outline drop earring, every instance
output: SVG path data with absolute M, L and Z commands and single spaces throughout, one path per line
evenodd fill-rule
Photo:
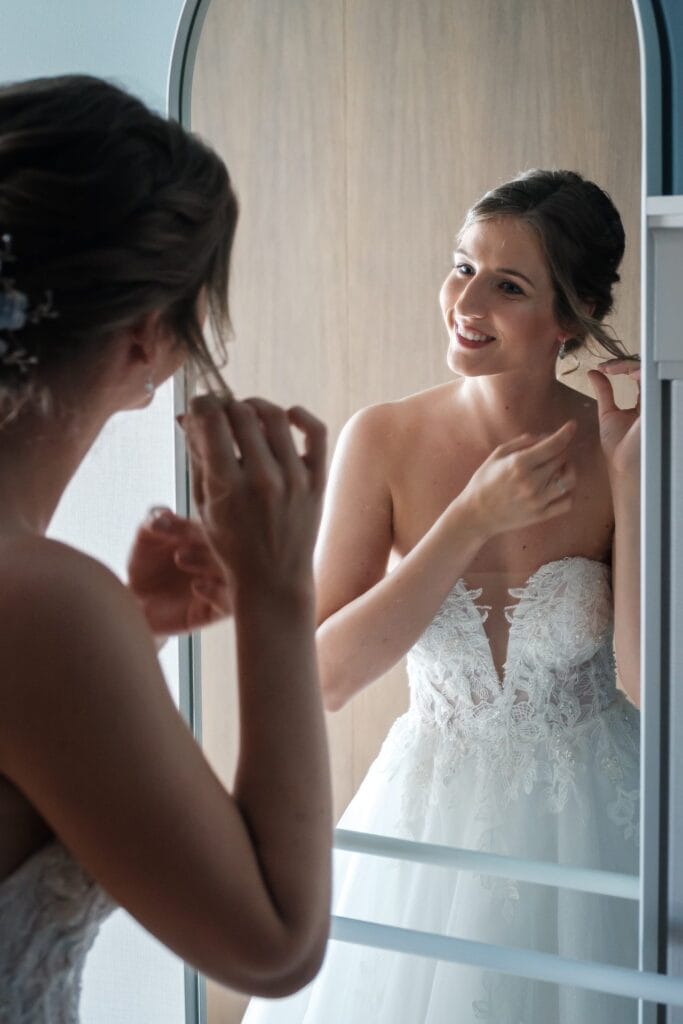
M 577 371 L 580 366 L 580 362 L 575 353 L 569 353 L 567 350 L 567 339 L 563 337 L 558 353 L 558 357 L 560 360 L 564 360 L 568 354 L 572 354 L 574 359 L 574 365 L 569 368 L 562 371 L 560 376 L 563 376 Z
M 150 372 L 147 377 L 144 383 L 144 390 L 146 395 L 150 397 L 154 395 L 155 391 L 155 386 Z

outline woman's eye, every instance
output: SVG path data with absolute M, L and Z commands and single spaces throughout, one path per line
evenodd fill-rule
M 470 265 L 462 263 L 455 263 L 455 269 L 459 274 L 468 276 L 473 273 L 473 269 Z
M 508 294 L 523 295 L 524 293 L 520 287 L 514 283 L 509 281 L 503 281 L 500 285 L 501 289 Z

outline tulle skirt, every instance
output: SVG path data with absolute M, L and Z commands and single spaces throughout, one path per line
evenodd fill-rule
M 410 711 L 395 722 L 380 753 L 340 821 L 341 828 L 562 864 L 636 874 L 638 870 L 639 713 L 620 695 L 604 712 L 575 728 L 570 741 L 551 753 L 542 740 L 502 777 L 498 755 L 495 775 L 482 771 L 481 758 L 454 753 L 441 733 Z M 637 967 L 638 902 L 584 893 L 446 868 L 352 853 L 334 852 L 334 914 L 479 941 L 558 954 L 563 957 Z M 636 1001 L 402 953 L 331 941 L 319 976 L 301 992 L 281 1000 L 252 999 L 243 1024 L 604 1024 L 636 1024 Z

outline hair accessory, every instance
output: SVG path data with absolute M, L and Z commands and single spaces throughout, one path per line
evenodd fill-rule
M 0 330 L 6 330 L 17 331 L 26 325 L 28 301 L 25 294 L 14 289 L 0 291 Z
M 15 287 L 15 278 L 8 275 L 6 267 L 16 262 L 16 257 L 12 251 L 12 236 L 6 232 L 0 239 L 0 331 L 16 332 L 25 327 L 27 323 L 35 324 L 44 319 L 53 319 L 59 315 L 53 307 L 53 294 L 51 290 L 46 290 L 41 300 L 31 308 L 27 294 Z M 38 361 L 36 356 L 29 356 L 25 349 L 12 347 L 7 338 L 0 337 L 0 362 L 4 365 L 15 366 L 24 372 Z

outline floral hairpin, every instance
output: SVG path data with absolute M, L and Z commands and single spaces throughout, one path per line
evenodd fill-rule
M 30 308 L 28 295 L 15 287 L 15 277 L 10 277 L 5 268 L 17 261 L 12 249 L 12 236 L 6 232 L 0 238 L 0 331 L 16 332 L 25 327 L 27 323 L 35 324 L 44 319 L 53 319 L 59 315 L 53 306 L 53 294 L 51 290 L 46 291 L 42 299 L 34 306 Z M 0 337 L 0 364 L 18 367 L 23 372 L 38 361 L 36 356 L 29 356 L 25 349 L 12 346 L 6 337 Z

